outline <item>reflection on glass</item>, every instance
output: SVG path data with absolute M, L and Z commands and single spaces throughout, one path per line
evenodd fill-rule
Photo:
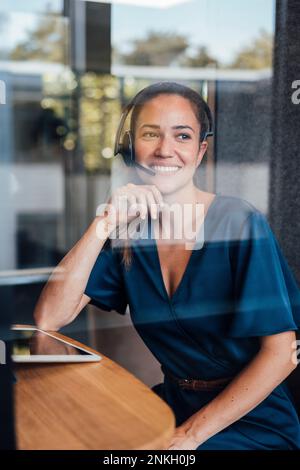
M 146 66 L 216 67 L 223 69 L 263 69 L 272 67 L 272 58 L 275 4 L 274 0 L 258 0 L 242 2 L 235 0 L 228 0 L 224 3 L 217 0 L 184 1 L 168 8 L 156 8 L 152 2 L 152 8 L 139 6 L 113 4 L 112 11 L 113 64 L 120 64 Z
M 84 161 L 85 167 L 88 172 L 99 171 L 106 171 L 110 170 L 111 164 L 111 158 L 113 154 L 114 134 L 117 127 L 121 109 L 119 98 L 119 84 L 117 79 L 109 75 L 101 75 L 93 73 L 85 73 L 80 78 L 80 83 L 81 95 L 79 105 L 81 119 L 80 122 L 80 140 L 84 153 Z
M 12 355 L 17 356 L 53 355 L 88 355 L 88 353 L 72 346 L 42 332 L 36 331 L 21 331 L 13 330 L 14 339 L 12 341 Z
M 237 195 L 251 201 L 263 212 L 267 212 L 270 145 L 272 56 L 273 47 L 275 0 L 229 1 L 207 0 L 177 2 L 167 8 L 159 8 L 151 1 L 146 7 L 113 1 L 111 8 L 111 24 L 107 26 L 107 34 L 111 33 L 112 51 L 112 74 L 101 74 L 88 71 L 79 73 L 71 69 L 71 30 L 76 27 L 65 13 L 63 0 L 31 0 L 27 2 L 19 0 L 0 0 L 0 34 L 6 39 L 0 43 L 0 78 L 6 85 L 7 105 L 0 105 L 0 138 L 1 144 L 0 185 L 3 195 L 2 200 L 8 201 L 2 211 L 5 222 L 0 235 L 1 246 L 7 247 L 0 254 L 0 271 L 54 266 L 80 237 L 95 213 L 96 207 L 106 199 L 110 185 L 110 173 L 113 162 L 114 139 L 122 107 L 142 88 L 157 80 L 173 80 L 185 83 L 200 92 L 211 106 L 215 118 L 216 136 L 199 172 L 199 180 L 204 189 Z
M 1 120 L 0 135 L 2 146 L 0 168 L 0 179 L 3 195 L 2 200 L 6 201 L 3 213 L 5 222 L 3 232 L 0 237 L 1 245 L 8 247 L 0 253 L 0 270 L 5 272 L 21 268 L 36 268 L 55 265 L 65 253 L 67 241 L 65 173 L 72 171 L 70 153 L 76 145 L 76 133 L 73 129 L 78 127 L 73 118 L 73 95 L 77 85 L 75 76 L 68 66 L 69 55 L 69 19 L 62 16 L 63 0 L 20 2 L 7 2 L 3 0 L 0 5 L 0 32 L 7 39 L 0 44 L 0 78 L 5 83 L 7 98 L 6 106 L 0 106 L 0 116 Z
M 37 13 L 31 10 L 19 11 L 12 8 L 8 9 L 0 6 L 0 30 L 1 34 L 5 35 L 6 40 L 1 42 L 0 49 L 0 56 L 2 60 L 25 61 L 35 61 L 58 63 L 62 63 L 66 64 L 68 61 L 67 38 L 68 30 L 68 21 L 58 11 L 53 9 L 50 2 L 42 13 Z
M 268 212 L 270 145 L 272 66 L 275 14 L 275 0 L 241 2 L 234 0 L 223 2 L 216 0 L 199 0 L 186 2 L 165 8 L 147 7 L 113 4 L 112 11 L 113 72 L 122 78 L 123 96 L 125 102 L 143 86 L 160 79 L 173 79 L 194 87 L 204 95 L 213 111 L 215 119 L 215 139 L 198 171 L 200 184 L 205 190 L 241 196 L 250 201 L 264 213 Z M 126 27 L 122 27 L 126 16 Z

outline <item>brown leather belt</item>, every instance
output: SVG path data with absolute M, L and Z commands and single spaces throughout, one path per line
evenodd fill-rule
M 232 377 L 223 378 L 212 380 L 204 380 L 194 379 L 188 378 L 184 379 L 176 377 L 168 371 L 167 371 L 162 367 L 163 372 L 171 381 L 176 383 L 179 387 L 183 389 L 187 389 L 199 391 L 209 391 L 218 390 L 223 388 L 234 378 Z

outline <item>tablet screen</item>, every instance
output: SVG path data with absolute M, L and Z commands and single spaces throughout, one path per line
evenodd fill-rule
M 35 329 L 14 329 L 13 327 L 12 332 L 11 348 L 13 360 L 17 362 L 26 362 L 43 361 L 47 362 L 66 361 L 73 362 L 88 360 L 99 360 L 101 357 L 53 336 L 41 330 Z

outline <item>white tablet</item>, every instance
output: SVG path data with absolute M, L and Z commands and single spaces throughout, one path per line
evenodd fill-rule
M 67 341 L 54 336 L 50 333 L 46 332 L 35 327 L 22 327 L 14 326 L 12 329 L 11 338 L 12 347 L 11 345 L 12 360 L 15 362 L 89 362 L 101 361 L 102 357 L 82 348 L 72 344 Z

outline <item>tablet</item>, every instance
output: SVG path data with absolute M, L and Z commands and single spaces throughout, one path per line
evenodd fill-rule
M 46 332 L 35 327 L 20 327 L 16 326 L 11 328 L 11 348 L 12 360 L 15 362 L 89 362 L 101 361 L 102 357 L 81 347 L 72 344 L 72 343 L 55 336 L 50 333 Z

